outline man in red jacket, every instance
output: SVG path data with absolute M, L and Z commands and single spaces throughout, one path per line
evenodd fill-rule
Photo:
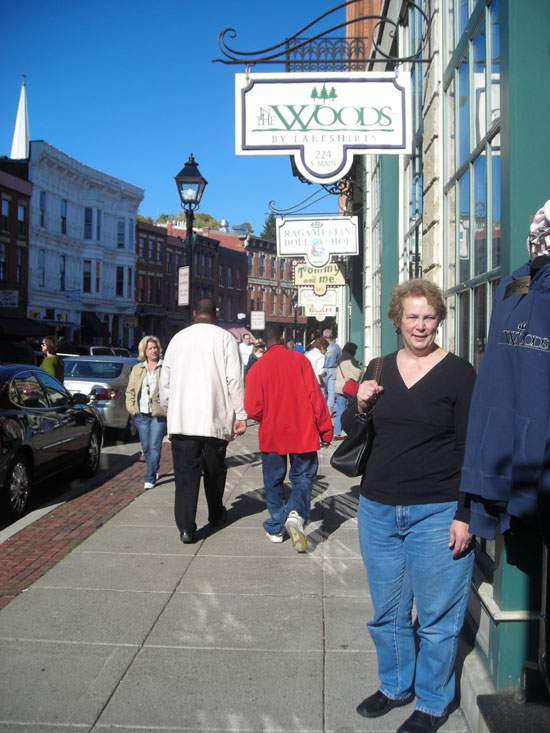
M 273 542 L 283 542 L 285 528 L 288 533 L 297 552 L 306 552 L 306 539 L 304 533 L 304 523 L 309 519 L 312 484 L 317 475 L 319 447 L 330 445 L 333 433 L 329 411 L 311 364 L 305 356 L 284 346 L 281 328 L 269 325 L 263 333 L 267 351 L 248 373 L 245 388 L 244 408 L 249 417 L 259 422 L 259 446 L 262 456 L 262 465 L 266 502 L 270 517 L 263 523 L 267 539 Z M 285 505 L 283 487 L 287 469 L 287 455 L 290 461 L 289 478 L 292 484 L 292 491 Z

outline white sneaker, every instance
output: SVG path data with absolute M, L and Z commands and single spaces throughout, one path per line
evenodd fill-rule
M 295 511 L 291 511 L 285 523 L 285 527 L 290 537 L 293 547 L 296 551 L 301 553 L 306 552 L 307 545 L 304 533 L 304 521 L 300 515 Z
M 282 543 L 284 538 L 283 533 L 282 531 L 276 534 L 271 534 L 266 532 L 266 539 L 271 542 L 276 543 Z
M 154 488 L 155 484 L 150 482 L 145 482 L 144 485 L 144 489 L 150 489 Z

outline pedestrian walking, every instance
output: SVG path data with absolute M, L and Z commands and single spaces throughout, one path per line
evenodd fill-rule
M 242 340 L 239 344 L 239 350 L 244 368 L 247 366 L 249 358 L 253 352 L 253 348 L 254 346 L 252 336 L 248 333 L 244 333 Z
M 261 453 L 265 496 L 270 517 L 263 524 L 267 539 L 276 543 L 283 542 L 285 528 L 289 535 L 293 546 L 298 552 L 305 552 L 307 548 L 304 527 L 310 516 L 310 502 L 313 482 L 317 476 L 319 446 L 329 446 L 332 438 L 332 426 L 329 412 L 316 377 L 307 358 L 298 352 L 288 350 L 283 342 L 282 329 L 271 324 L 263 331 L 267 350 L 260 360 L 248 374 L 245 392 L 245 409 L 250 418 L 259 422 L 259 446 Z M 283 488 L 287 470 L 287 458 L 290 463 L 289 476 L 293 489 L 287 503 L 284 499 Z
M 327 347 L 324 360 L 324 368 L 325 374 L 322 381 L 323 393 L 324 393 L 329 411 L 332 415 L 335 399 L 335 390 L 336 370 L 342 351 L 340 347 L 335 340 L 331 329 L 324 329 L 323 336 L 327 342 Z
M 161 355 L 162 349 L 159 339 L 152 335 L 147 335 L 140 340 L 138 347 L 138 359 L 140 363 L 134 366 L 131 372 L 126 392 L 126 409 L 133 416 L 140 439 L 143 454 L 146 461 L 146 472 L 144 484 L 145 489 L 153 488 L 158 476 L 162 445 L 163 439 L 167 431 L 166 413 L 159 404 L 159 383 L 162 366 Z
M 264 354 L 265 350 L 265 342 L 261 339 L 257 339 L 254 343 L 253 347 L 253 351 L 249 358 L 247 363 L 245 367 L 244 373 L 245 377 L 250 369 L 258 360 Z
M 335 384 L 336 415 L 334 425 L 334 434 L 333 439 L 337 441 L 343 439 L 341 424 L 341 417 L 347 406 L 348 398 L 343 392 L 344 385 L 346 381 L 351 379 L 358 383 L 361 373 L 361 369 L 355 358 L 355 356 L 358 346 L 352 342 L 347 342 L 344 346 L 337 366 Z
M 314 372 L 317 378 L 319 385 L 322 385 L 325 374 L 324 364 L 326 351 L 328 347 L 328 341 L 321 337 L 314 340 L 305 354 L 306 358 L 310 361 Z
M 62 383 L 64 380 L 64 363 L 62 358 L 57 355 L 58 343 L 57 337 L 49 336 L 42 337 L 41 346 L 44 357 L 40 365 L 40 367 L 49 373 Z
M 168 430 L 172 449 L 175 486 L 175 518 L 182 542 L 189 543 L 194 541 L 196 529 L 196 515 L 201 476 L 204 472 L 204 487 L 208 508 L 208 520 L 211 527 L 220 526 L 225 520 L 226 511 L 223 502 L 226 474 L 225 458 L 228 441 L 246 432 L 246 415 L 243 405 L 244 388 L 243 381 L 243 367 L 238 345 L 232 334 L 216 325 L 216 307 L 213 300 L 206 298 L 199 300 L 193 312 L 194 323 L 177 333 L 169 343 L 164 357 L 160 386 L 160 404 L 167 412 Z

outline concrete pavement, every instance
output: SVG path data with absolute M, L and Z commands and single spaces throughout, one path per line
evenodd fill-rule
M 267 542 L 261 524 L 266 515 L 255 425 L 229 446 L 227 462 L 229 468 L 225 499 L 230 524 L 216 531 L 208 529 L 203 492 L 199 503 L 197 543 L 183 546 L 173 521 L 173 482 L 169 444 L 164 445 L 160 480 L 154 490 L 142 491 L 144 463 L 137 462 L 97 488 L 60 506 L 0 544 L 0 642 L 0 732 L 37 733 L 183 731 L 395 731 L 415 706 L 396 709 L 380 719 L 366 720 L 355 713 L 355 705 L 377 688 L 376 657 L 365 623 L 372 611 L 356 533 L 357 484 L 330 469 L 329 458 L 334 446 L 320 451 L 320 470 L 314 489 L 307 555 L 296 554 L 288 538 L 282 545 Z M 465 733 L 469 730 L 461 711 L 455 711 L 441 731 Z

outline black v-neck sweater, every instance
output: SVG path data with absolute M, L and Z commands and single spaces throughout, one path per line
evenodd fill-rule
M 370 500 L 395 506 L 445 502 L 459 500 L 458 491 L 465 443 L 469 406 L 475 379 L 475 371 L 468 361 L 449 353 L 413 386 L 408 389 L 398 371 L 395 352 L 385 357 L 380 382 L 384 390 L 377 400 L 373 414 L 375 433 L 373 446 L 361 484 L 361 493 Z M 460 500 L 456 518 L 467 522 L 468 512 L 462 510 L 464 502 Z M 371 378 L 375 367 L 372 361 L 364 378 Z

